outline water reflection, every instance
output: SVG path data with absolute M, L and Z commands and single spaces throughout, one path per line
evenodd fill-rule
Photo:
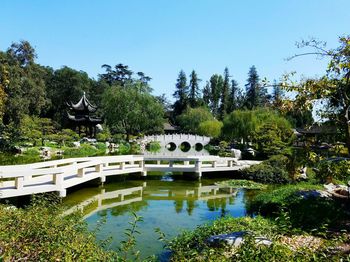
M 78 209 L 83 211 L 87 223 L 93 231 L 103 216 L 106 223 L 99 227 L 97 235 L 98 239 L 106 239 L 112 236 L 113 240 L 110 248 L 115 249 L 120 245 L 120 241 L 125 240 L 124 231 L 131 226 L 127 223 L 132 220 L 131 210 L 144 218 L 137 227 L 141 234 L 136 236 L 136 249 L 141 251 L 143 258 L 153 254 L 160 254 L 163 250 L 163 245 L 158 240 L 159 235 L 154 232 L 154 228 L 160 228 L 166 235 L 168 239 L 173 237 L 185 229 L 192 229 L 199 225 L 222 216 L 229 215 L 236 217 L 246 216 L 245 202 L 245 191 L 237 191 L 231 188 L 223 188 L 213 185 L 220 179 L 202 179 L 201 182 L 175 179 L 168 178 L 163 181 L 159 179 L 143 181 L 135 180 L 127 180 L 122 182 L 110 183 L 105 184 L 104 188 L 85 188 L 69 194 L 64 200 L 66 204 L 71 206 L 70 213 Z
M 222 187 L 214 185 L 203 186 L 200 182 L 197 185 L 179 188 L 177 184 L 173 185 L 169 184 L 155 184 L 155 180 L 150 182 L 142 182 L 142 186 L 131 187 L 109 191 L 103 188 L 87 199 L 70 207 L 65 213 L 68 214 L 79 210 L 83 213 L 85 219 L 97 212 L 101 216 L 105 216 L 107 208 L 111 210 L 111 215 L 118 216 L 130 211 L 136 212 L 147 206 L 147 201 L 154 200 L 158 201 L 162 200 L 169 201 L 174 201 L 174 208 L 176 213 L 182 213 L 185 209 L 188 215 L 192 215 L 193 211 L 197 206 L 195 201 L 206 201 L 207 205 L 209 211 L 217 211 L 221 208 L 221 212 L 224 216 L 227 202 L 232 205 L 237 191 L 230 187 Z M 173 181 L 170 176 L 165 180 L 159 182 L 169 182 Z M 183 207 L 186 202 L 186 209 Z M 152 185 L 147 186 L 148 183 Z

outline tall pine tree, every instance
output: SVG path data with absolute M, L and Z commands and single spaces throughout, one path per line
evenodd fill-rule
M 176 90 L 173 95 L 176 100 L 173 106 L 174 110 L 173 112 L 174 116 L 175 117 L 181 114 L 186 108 L 188 104 L 188 91 L 187 80 L 185 72 L 181 70 L 178 76 L 176 84 Z
M 210 107 L 212 112 L 214 116 L 218 116 L 219 106 L 221 94 L 223 87 L 223 79 L 221 75 L 215 74 L 210 78 L 210 86 L 211 96 Z
M 220 119 L 223 119 L 226 114 L 228 113 L 229 106 L 229 102 L 230 84 L 230 80 L 229 71 L 227 67 L 226 67 L 224 71 L 224 77 L 221 94 L 220 103 L 219 115 Z
M 284 94 L 283 90 L 282 90 L 280 85 L 278 84 L 276 80 L 274 80 L 273 87 L 272 101 L 273 107 L 277 108 L 276 109 L 280 108 L 282 104 L 282 100 L 284 96 Z
M 193 108 L 197 106 L 200 92 L 199 91 L 199 87 L 198 83 L 202 80 L 198 79 L 197 73 L 193 70 L 190 75 L 189 92 L 189 105 Z
M 259 76 L 255 67 L 256 66 L 252 66 L 249 71 L 248 76 L 246 87 L 246 100 L 245 104 L 248 109 L 253 109 L 253 108 L 265 106 L 268 103 L 269 99 L 266 88 L 260 85 L 259 80 Z
M 237 81 L 233 79 L 231 82 L 231 85 L 229 98 L 228 107 L 228 111 L 231 112 L 241 107 L 242 105 L 242 97 L 241 90 L 239 89 Z
M 203 101 L 208 108 L 210 107 L 211 95 L 210 85 L 209 81 L 207 81 L 205 87 L 203 89 Z

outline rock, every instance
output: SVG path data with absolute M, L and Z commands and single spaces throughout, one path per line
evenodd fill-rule
M 103 130 L 103 128 L 101 124 L 98 124 L 95 126 L 98 132 L 102 132 Z
M 318 197 L 326 198 L 330 198 L 331 196 L 331 194 L 326 191 L 320 190 L 309 190 L 305 191 L 300 191 L 296 194 L 298 195 L 305 199 L 314 198 L 320 198 Z
M 238 232 L 233 232 L 228 234 L 224 234 L 216 235 L 210 237 L 206 240 L 209 245 L 214 246 L 218 246 L 222 244 L 226 244 L 230 246 L 237 247 L 238 247 L 244 243 L 244 237 L 248 235 L 249 235 L 249 233 L 244 231 L 240 231 Z M 255 241 L 256 244 L 260 245 L 260 244 L 268 246 L 272 245 L 272 241 L 264 237 L 254 237 Z
M 232 156 L 238 159 L 239 161 L 242 157 L 242 153 L 241 150 L 232 148 L 231 151 Z
M 344 198 L 348 198 L 350 192 L 348 187 L 344 185 L 335 185 L 332 183 L 328 183 L 330 184 L 325 184 L 324 186 L 327 192 L 333 196 L 338 197 Z

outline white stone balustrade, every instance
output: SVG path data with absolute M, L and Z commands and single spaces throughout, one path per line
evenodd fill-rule
M 259 163 L 258 161 L 238 161 L 234 158 L 221 158 L 217 156 L 176 157 L 167 157 L 127 155 L 128 156 L 115 156 L 93 157 L 65 159 L 37 163 L 25 165 L 5 166 L 0 166 L 0 198 L 6 198 L 25 195 L 48 192 L 58 192 L 63 198 L 66 194 L 66 189 L 76 185 L 84 183 L 91 180 L 98 179 L 103 183 L 106 181 L 106 177 L 110 176 L 133 173 L 141 173 L 141 175 L 146 176 L 148 171 L 172 172 L 195 173 L 200 178 L 203 172 L 233 171 L 248 167 L 251 165 Z

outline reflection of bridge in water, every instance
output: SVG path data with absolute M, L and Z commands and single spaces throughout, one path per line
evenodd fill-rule
M 74 212 L 79 211 L 83 213 L 85 219 L 97 212 L 108 209 L 112 209 L 116 207 L 128 205 L 137 202 L 152 200 L 166 200 L 175 201 L 175 210 L 179 209 L 184 201 L 204 201 L 220 199 L 225 199 L 233 197 L 238 192 L 231 187 L 217 186 L 215 185 L 203 186 L 199 183 L 199 187 L 189 187 L 188 189 L 180 190 L 176 187 L 171 187 L 171 185 L 153 187 L 147 190 L 147 182 L 143 182 L 143 186 L 132 187 L 124 189 L 120 189 L 108 192 L 104 188 L 97 194 L 79 203 L 65 211 L 65 214 L 70 214 Z

